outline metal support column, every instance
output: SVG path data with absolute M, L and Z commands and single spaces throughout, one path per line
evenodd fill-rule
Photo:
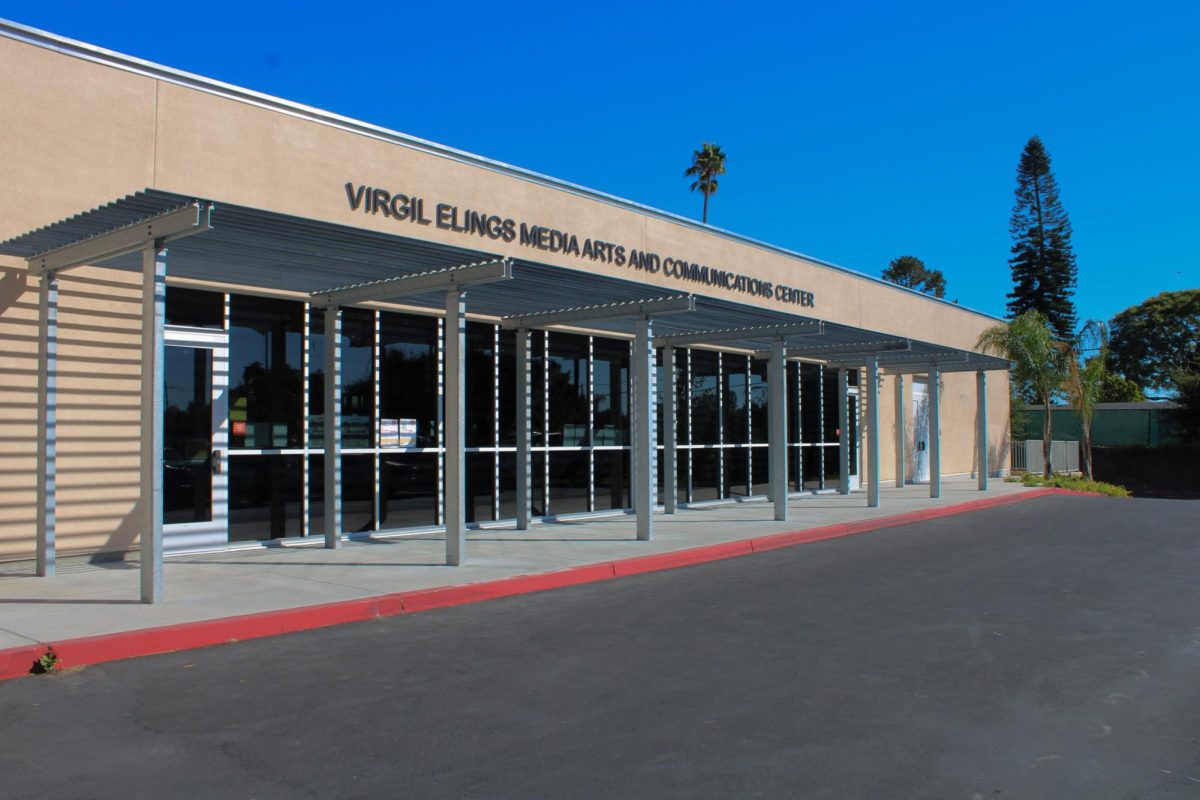
M 58 289 L 53 272 L 40 276 L 39 293 L 38 382 L 37 387 L 37 471 L 36 574 L 42 578 L 55 575 L 56 544 L 55 539 L 56 522 L 57 378 Z
M 341 455 L 342 445 L 341 402 L 341 351 L 342 309 L 337 306 L 328 306 L 324 312 L 324 395 L 323 430 L 324 450 L 324 536 L 326 548 L 335 549 L 341 547 L 342 509 L 342 484 Z
M 465 485 L 466 471 L 464 445 L 465 421 L 465 340 L 466 336 L 465 291 L 447 291 L 445 299 L 445 406 L 445 498 L 446 564 L 452 566 L 462 565 L 465 555 Z
M 632 429 L 633 437 L 632 452 L 634 464 L 634 504 L 637 520 L 637 538 L 645 542 L 652 538 L 656 496 L 655 469 L 656 444 L 655 439 L 655 391 L 652 380 L 654 373 L 654 354 L 651 320 L 647 317 L 636 321 L 633 358 L 631 368 L 632 380 L 631 391 L 634 416 Z
M 661 467 L 663 471 L 664 513 L 671 514 L 676 513 L 678 492 L 677 461 L 676 379 L 675 364 L 676 348 L 667 344 L 663 349 L 663 377 L 664 381 L 663 394 L 663 461 Z
M 989 447 L 987 427 L 987 408 L 986 395 L 987 391 L 986 372 L 979 370 L 976 374 L 977 402 L 977 426 L 977 451 L 978 459 L 977 472 L 978 490 L 987 492 L 989 473 Z
M 839 445 L 839 484 L 838 493 L 843 494 L 849 494 L 849 440 L 848 389 L 848 369 L 840 367 L 837 371 L 837 389 Z
M 530 524 L 531 510 L 531 455 L 530 450 L 531 428 L 530 333 L 529 328 L 521 327 L 516 332 L 516 431 L 516 474 L 517 530 L 527 530 Z
M 769 479 L 770 494 L 774 507 L 774 520 L 786 521 L 788 517 L 788 464 L 786 434 L 787 428 L 787 391 L 785 349 L 783 340 L 779 339 L 772 343 L 768 365 L 768 423 Z
M 867 358 L 865 379 L 866 385 L 866 395 L 867 459 L 869 480 L 868 487 L 868 507 L 878 507 L 880 503 L 880 479 L 881 467 L 880 460 L 879 423 L 878 356 L 872 355 Z M 862 398 L 860 383 L 860 405 Z
M 906 451 L 905 408 L 905 380 L 903 374 L 894 375 L 895 382 L 895 419 L 896 423 L 895 434 L 896 464 L 896 488 L 904 488 L 905 482 L 907 462 Z
M 940 371 L 935 363 L 930 369 L 929 373 L 928 432 L 930 452 L 930 498 L 937 498 L 941 496 L 940 443 Z
M 143 249 L 142 339 L 141 368 L 141 429 L 140 585 L 142 603 L 158 603 L 163 599 L 163 463 L 164 353 L 165 283 L 167 251 L 156 243 Z

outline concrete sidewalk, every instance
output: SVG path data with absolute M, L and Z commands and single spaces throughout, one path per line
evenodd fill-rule
M 865 493 L 805 495 L 791 499 L 791 522 L 773 522 L 771 505 L 761 500 L 686 509 L 672 516 L 657 514 L 653 542 L 636 542 L 634 517 L 627 515 L 534 525 L 530 530 L 496 529 L 473 531 L 469 536 L 466 565 L 455 568 L 444 566 L 444 542 L 439 535 L 403 536 L 346 542 L 339 551 L 324 550 L 319 543 L 246 549 L 171 558 L 165 564 L 166 602 L 154 606 L 139 603 L 137 562 L 60 567 L 58 576 L 46 579 L 20 574 L 0 574 L 0 649 L 353 600 L 429 588 L 466 585 L 731 542 L 836 524 L 863 521 L 1029 491 L 1019 484 L 993 480 L 987 493 L 978 491 L 974 480 L 946 479 L 941 499 L 931 499 L 925 486 L 883 489 L 880 508 L 866 508 Z

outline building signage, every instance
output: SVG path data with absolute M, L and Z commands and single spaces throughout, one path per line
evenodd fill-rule
M 812 292 L 723 269 L 605 241 L 489 213 L 442 202 L 429 202 L 422 197 L 347 181 L 345 191 L 351 210 L 373 215 L 381 215 L 399 222 L 436 227 L 466 236 L 472 236 L 509 243 L 518 242 L 522 246 L 662 276 L 666 279 L 719 287 L 727 290 L 805 307 L 815 307 L 815 297 Z

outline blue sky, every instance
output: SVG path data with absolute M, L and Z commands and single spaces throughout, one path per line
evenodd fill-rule
M 710 223 L 876 276 L 897 255 L 914 254 L 947 276 L 947 298 L 1001 316 L 1010 286 L 1008 224 L 1019 152 L 1032 133 L 1046 142 L 1073 223 L 1081 281 L 1076 297 L 1080 318 L 1105 318 L 1160 291 L 1200 286 L 1200 2 L 1171 2 L 689 3 L 423 3 L 399 0 L 385 3 L 196 4 L 0 2 L 2 17 L 126 53 L 365 120 L 696 218 L 702 203 L 682 175 L 692 150 L 708 139 L 724 147 L 729 169 L 710 205 Z

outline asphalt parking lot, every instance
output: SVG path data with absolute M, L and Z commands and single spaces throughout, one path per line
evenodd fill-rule
M 1162 798 L 1200 795 L 1200 501 L 1049 497 L 989 510 L 710 564 L 425 613 L 0 683 L 0 797 L 447 797 Z

